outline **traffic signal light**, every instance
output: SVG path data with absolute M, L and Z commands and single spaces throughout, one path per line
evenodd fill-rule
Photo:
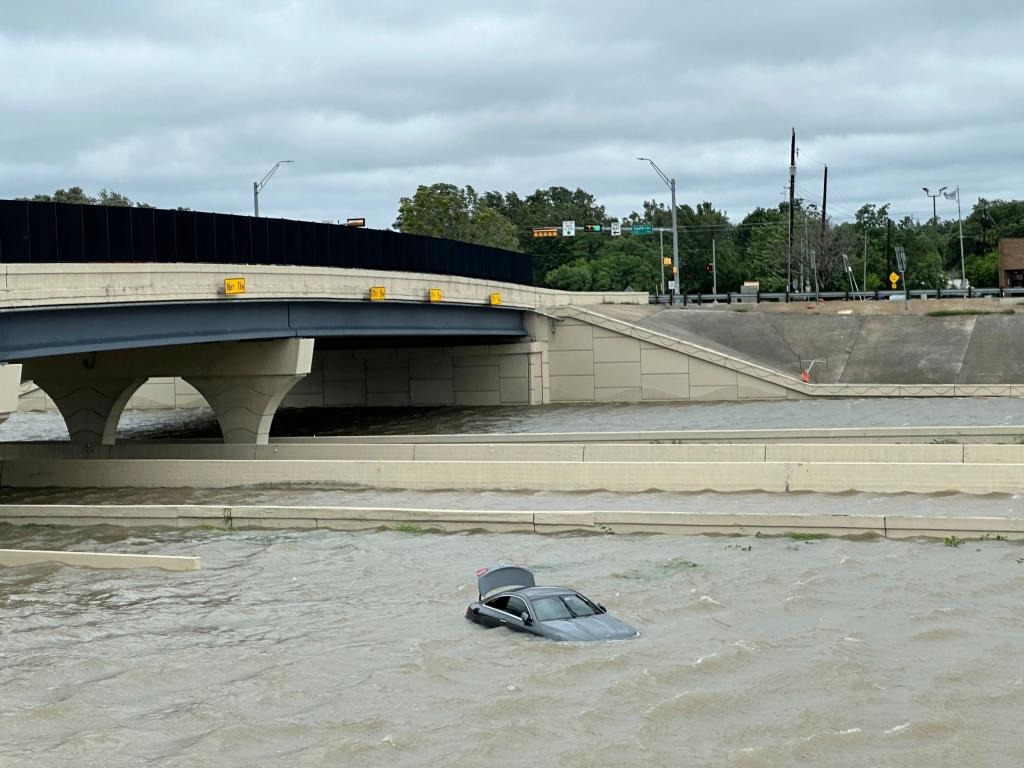
M 714 272 L 714 267 L 712 263 L 707 263 L 706 266 L 706 273 L 710 274 Z
M 597 233 L 601 232 L 602 228 L 601 224 L 587 224 L 583 227 L 585 232 L 590 232 Z

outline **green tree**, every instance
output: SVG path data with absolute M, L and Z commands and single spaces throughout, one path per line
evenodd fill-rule
M 594 255 L 587 250 L 589 246 L 581 245 L 583 227 L 587 224 L 606 225 L 611 222 L 603 206 L 599 205 L 593 195 L 579 188 L 573 191 L 565 187 L 556 186 L 537 190 L 522 199 L 515 191 L 504 194 L 496 191 L 485 193 L 482 197 L 483 202 L 512 221 L 520 238 L 521 250 L 531 256 L 535 282 L 546 284 L 547 274 L 585 254 Z M 534 238 L 531 231 L 536 227 L 559 227 L 566 220 L 575 221 L 581 233 L 576 237 Z
M 514 224 L 498 210 L 486 204 L 469 184 L 464 189 L 448 183 L 436 183 L 429 186 L 420 185 L 413 196 L 401 198 L 394 228 L 403 233 L 424 235 L 455 240 L 511 250 L 518 250 L 519 244 Z
M 744 281 L 758 281 L 763 292 L 785 291 L 786 287 L 786 274 L 788 258 L 788 211 L 785 220 L 781 210 L 758 207 L 744 218 L 740 225 L 741 230 L 737 235 L 740 249 L 740 271 Z
M 52 194 L 36 194 L 30 198 L 22 197 L 15 199 L 22 200 L 30 200 L 36 202 L 51 202 L 92 205 L 96 204 L 116 206 L 148 208 L 154 207 L 146 203 L 135 203 L 125 195 L 117 192 L 103 189 L 98 193 L 97 197 L 92 197 L 85 193 L 81 187 L 75 186 L 65 189 L 58 189 Z

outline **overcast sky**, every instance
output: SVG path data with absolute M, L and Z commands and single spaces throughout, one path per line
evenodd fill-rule
M 365 216 L 372 227 L 390 227 L 400 198 L 422 185 L 441 181 L 524 194 L 553 185 L 587 189 L 616 217 L 639 208 L 644 198 L 668 202 L 668 190 L 639 156 L 649 156 L 678 181 L 678 202 L 711 201 L 737 221 L 756 206 L 780 203 L 787 182 L 790 128 L 798 131 L 798 196 L 820 202 L 823 164 L 829 165 L 829 211 L 844 221 L 864 202 L 892 202 L 895 214 L 930 218 L 931 202 L 920 188 L 961 185 L 965 214 L 978 197 L 1024 199 L 1024 3 L 1007 1 L 887 0 L 606 2 L 386 2 L 213 2 L 55 2 L 38 0 L 0 4 L 0 197 L 11 198 L 78 184 L 92 194 L 105 187 L 157 206 L 251 214 L 253 184 L 280 159 L 288 159 L 260 196 L 263 215 L 320 220 Z M 939 199 L 939 216 L 956 217 L 955 203 Z

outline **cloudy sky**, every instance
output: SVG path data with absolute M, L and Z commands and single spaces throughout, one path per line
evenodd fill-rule
M 217 1 L 131 2 L 61 2 L 37 0 L 0 5 L 0 197 L 11 198 L 78 184 L 93 193 L 105 187 L 157 206 L 244 213 L 252 210 L 252 185 L 280 159 L 288 159 L 260 196 L 262 214 L 326 221 L 365 215 L 371 227 L 390 227 L 400 198 L 420 185 L 442 181 L 523 194 L 556 184 L 591 191 L 613 216 L 623 216 L 651 197 L 667 202 L 667 189 L 637 156 L 649 156 L 678 181 L 679 202 L 711 201 L 737 221 L 755 206 L 780 203 L 787 181 L 790 128 L 798 131 L 798 195 L 819 203 L 823 165 L 829 165 L 829 210 L 843 221 L 865 202 L 892 202 L 895 214 L 929 218 L 932 204 L 920 188 L 960 184 L 965 212 L 978 197 L 1024 199 L 1024 5 L 1018 0 L 816 0 L 688 0 L 672 2 L 467 2 Z M 940 216 L 954 217 L 956 204 L 940 200 Z

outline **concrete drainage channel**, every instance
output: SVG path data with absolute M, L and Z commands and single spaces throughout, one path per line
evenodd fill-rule
M 0 522 L 18 525 L 111 525 L 133 527 L 209 528 L 227 530 L 256 529 L 324 529 L 350 531 L 393 529 L 411 533 L 437 532 L 643 534 L 762 536 L 841 537 L 940 538 L 1024 540 L 1024 519 L 1000 517 L 945 516 L 710 513 L 628 511 L 508 511 L 353 507 L 182 505 L 6 505 L 0 508 Z

